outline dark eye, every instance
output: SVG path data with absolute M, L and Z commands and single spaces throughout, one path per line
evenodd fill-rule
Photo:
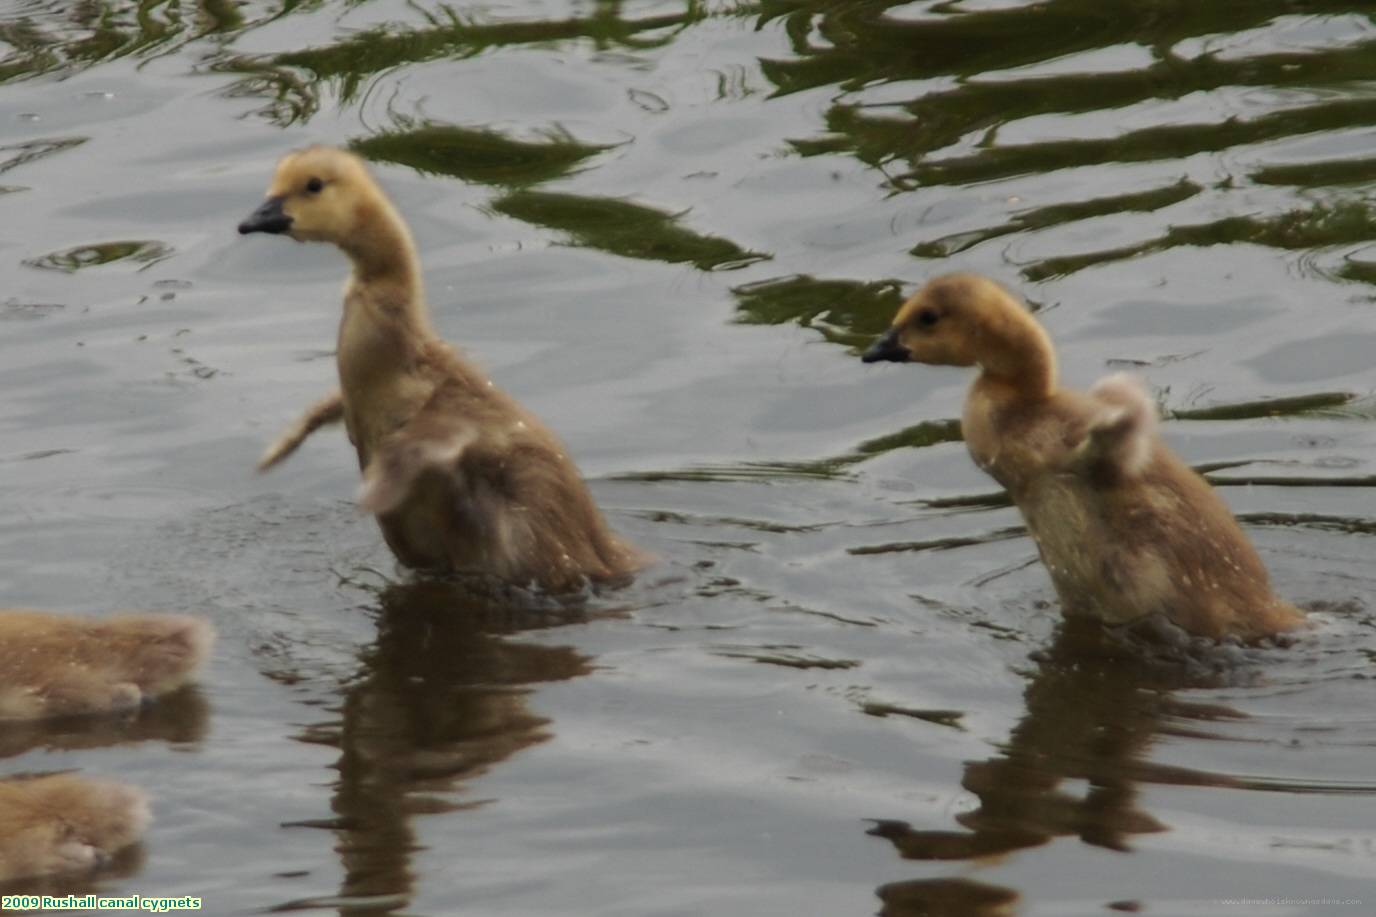
M 921 309 L 917 314 L 917 323 L 923 327 L 930 327 L 936 324 L 939 320 L 939 316 L 935 309 Z
M 317 193 L 321 191 L 324 185 L 323 180 L 318 177 L 311 177 L 306 184 L 306 190 L 311 193 Z

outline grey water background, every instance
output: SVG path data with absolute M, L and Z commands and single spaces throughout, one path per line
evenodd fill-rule
M 1111 906 L 1172 915 L 1370 914 L 1376 906 L 1374 535 L 1376 531 L 1376 24 L 1371 3 L 1285 0 L 586 2 L 6 0 L 0 11 L 0 587 L 3 603 L 95 612 L 134 606 L 205 614 L 222 636 L 202 685 L 132 719 L 0 732 L 3 773 L 70 768 L 138 783 L 153 794 L 156 823 L 143 846 L 94 879 L 17 885 L 12 891 L 203 896 L 206 913 L 737 915 L 1103 914 Z M 259 199 L 278 155 L 311 141 L 349 144 L 367 157 L 416 230 L 437 326 L 563 435 L 617 528 L 663 558 L 637 585 L 573 611 L 485 602 L 445 584 L 407 583 L 353 500 L 358 474 L 342 432 L 320 433 L 278 473 L 256 477 L 251 464 L 277 430 L 330 385 L 343 261 L 333 250 L 232 232 Z M 860 364 L 855 353 L 922 278 L 955 268 L 986 272 L 1025 293 L 1057 340 L 1065 379 L 1078 386 L 1123 367 L 1141 374 L 1161 401 L 1168 441 L 1218 483 L 1260 547 L 1281 593 L 1312 611 L 1316 627 L 1291 648 L 1248 651 L 1217 676 L 1082 658 L 1059 635 L 1056 599 L 1017 518 L 957 441 L 964 371 Z

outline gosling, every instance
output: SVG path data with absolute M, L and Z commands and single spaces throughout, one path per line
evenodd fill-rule
M 90 871 L 107 862 L 113 855 L 139 841 L 151 820 L 147 799 L 140 790 L 120 783 L 87 779 L 70 773 L 38 777 L 22 777 L 0 780 L 0 881 Z
M 258 469 L 265 470 L 287 458 L 313 431 L 341 419 L 356 450 L 363 480 L 358 503 L 376 518 L 386 542 L 402 565 L 429 572 L 482 574 L 510 584 L 564 594 L 591 584 L 617 584 L 646 564 L 647 558 L 611 532 L 561 442 L 537 419 L 437 336 L 430 323 L 418 258 L 408 227 L 357 156 L 338 149 L 314 146 L 287 154 L 279 163 L 263 204 L 237 227 L 242 234 L 262 232 L 337 245 L 352 262 L 338 335 L 337 359 L 340 388 L 315 404 L 265 452 Z
M 968 273 L 936 277 L 901 306 L 889 330 L 862 355 L 864 362 L 890 361 L 978 367 L 981 371 L 967 394 L 962 419 L 962 433 L 974 462 L 1010 492 L 1051 575 L 1065 615 L 1094 617 L 1113 627 L 1157 614 L 1195 636 L 1253 641 L 1304 625 L 1302 612 L 1273 594 L 1265 567 L 1231 512 L 1212 487 L 1159 439 L 1154 402 L 1134 379 L 1118 374 L 1101 381 L 1086 394 L 1058 386 L 1055 356 L 1048 335 L 1027 309 L 996 283 Z
M 181 615 L 125 614 L 99 618 L 14 609 L 0 609 L 0 721 L 103 714 L 132 710 L 144 702 L 182 687 L 191 679 L 207 657 L 214 640 L 213 628 L 203 620 Z

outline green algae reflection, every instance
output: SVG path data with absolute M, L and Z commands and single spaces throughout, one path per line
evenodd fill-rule
M 1178 53 L 1181 42 L 1256 29 L 1295 11 L 1290 0 L 1184 4 L 1171 0 L 1108 5 L 1088 0 L 1065 0 L 967 12 L 952 4 L 935 4 L 920 19 L 888 14 L 898 2 L 835 3 L 828 0 L 764 0 L 761 19 L 783 18 L 793 57 L 761 60 L 761 70 L 779 95 L 831 85 L 852 92 L 868 86 L 958 77 L 955 87 L 914 94 L 908 101 L 866 106 L 838 100 L 827 112 L 825 134 L 791 142 L 802 155 L 849 152 L 872 166 L 906 159 L 912 170 L 890 182 L 902 191 L 926 185 L 967 183 L 1104 163 L 1181 159 L 1197 153 L 1368 123 L 1373 109 L 1369 99 L 1317 94 L 1310 103 L 1255 118 L 1147 128 L 1104 139 L 1051 140 L 1004 147 L 996 142 L 999 127 L 1032 117 L 1124 109 L 1149 100 L 1176 99 L 1238 85 L 1302 89 L 1355 87 L 1376 78 L 1376 55 L 1370 38 L 1323 49 L 1283 50 L 1234 57 L 1204 53 L 1191 57 Z M 1155 60 L 1147 66 L 1109 72 L 1011 75 L 1019 67 L 1129 44 L 1149 50 Z M 1318 0 L 1305 6 L 1310 16 L 1353 14 L 1351 0 Z M 977 150 L 967 155 L 931 160 L 933 153 L 982 134 Z M 989 81 L 977 78 L 993 70 L 1011 77 Z
M 48 138 L 32 140 L 0 146 L 0 174 L 58 153 L 78 147 L 85 143 L 88 138 L 82 137 L 66 137 L 64 138 Z
M 704 465 L 673 471 L 632 472 L 615 476 L 616 480 L 651 482 L 673 481 L 699 483 L 714 483 L 779 479 L 840 479 L 850 476 L 852 467 L 880 455 L 899 449 L 928 447 L 962 440 L 960 422 L 954 418 L 924 421 L 892 433 L 864 441 L 847 453 L 815 459 L 761 461 L 727 464 Z
M 844 279 L 820 279 L 805 274 L 766 280 L 736 287 L 731 291 L 736 298 L 740 322 L 773 325 L 791 322 L 820 331 L 828 340 L 853 346 L 868 344 L 871 338 L 887 329 L 903 300 L 901 282 L 893 279 L 869 282 Z
M 564 232 L 574 246 L 596 249 L 624 257 L 673 263 L 690 263 L 703 270 L 728 270 L 768 259 L 770 255 L 748 251 L 725 239 L 696 233 L 677 224 L 680 215 L 613 198 L 525 190 L 510 194 L 489 205 L 495 211 L 525 222 Z
M 231 33 L 245 26 L 244 18 L 235 0 L 200 0 L 192 5 L 156 0 L 141 0 L 137 3 L 112 2 L 108 0 L 84 0 L 76 3 L 44 5 L 13 5 L 13 12 L 0 21 L 0 42 L 10 53 L 0 58 L 0 84 L 50 73 L 69 75 L 121 57 L 134 56 L 148 57 L 173 51 L 185 43 L 219 33 Z
M 1309 394 L 1241 402 L 1224 403 L 1200 408 L 1182 409 L 1166 412 L 1169 419 L 1198 421 L 1245 420 L 1262 418 L 1316 415 L 1334 417 L 1362 417 L 1362 401 L 1356 394 L 1345 392 L 1319 392 Z
M 695 1 L 687 3 L 683 12 L 629 19 L 622 16 L 619 2 L 600 2 L 590 15 L 553 20 L 491 21 L 444 6 L 426 13 L 427 27 L 416 29 L 380 26 L 352 34 L 332 44 L 279 54 L 267 59 L 236 58 L 220 68 L 248 74 L 252 89 L 263 88 L 262 83 L 277 83 L 278 103 L 288 108 L 278 116 L 290 119 L 315 111 L 317 83 L 327 80 L 335 81 L 341 101 L 354 101 L 369 77 L 401 66 L 437 59 L 471 57 L 493 48 L 535 45 L 583 40 L 600 49 L 614 48 L 647 49 L 670 43 L 674 31 L 698 22 L 705 16 Z M 305 71 L 309 76 L 301 80 L 290 73 Z M 298 95 L 296 101 L 287 101 L 286 95 Z
M 544 131 L 539 141 L 516 140 L 494 130 L 430 123 L 419 126 L 384 132 L 350 142 L 350 149 L 371 160 L 390 162 L 411 167 L 421 173 L 451 176 L 465 181 L 491 185 L 520 186 L 540 183 L 568 175 L 583 161 L 611 147 L 581 143 L 561 127 Z
M 1315 204 L 1312 208 L 1291 210 L 1271 217 L 1235 216 L 1201 224 L 1170 227 L 1164 235 L 1138 244 L 1083 254 L 1046 259 L 1027 266 L 1021 272 L 1026 279 L 1036 281 L 1067 275 L 1086 268 L 1183 246 L 1205 247 L 1220 244 L 1252 244 L 1287 250 L 1300 250 L 1351 244 L 1376 240 L 1376 205 L 1357 200 Z
M 1010 234 L 1048 228 L 1106 215 L 1129 212 L 1151 212 L 1190 198 L 1202 190 L 1201 186 L 1183 179 L 1169 186 L 1144 191 L 1022 210 L 1007 222 L 993 227 L 950 235 L 915 246 L 910 252 L 918 257 L 939 258 L 957 254 L 986 241 Z
M 131 261 L 145 268 L 170 256 L 174 250 L 164 243 L 156 241 L 114 241 L 79 246 L 45 255 L 24 262 L 36 268 L 69 272 L 124 261 Z

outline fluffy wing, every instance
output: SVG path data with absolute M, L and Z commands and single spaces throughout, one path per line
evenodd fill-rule
M 1136 477 L 1144 471 L 1150 461 L 1157 432 L 1157 411 L 1155 403 L 1139 380 L 1127 374 L 1116 374 L 1100 380 L 1088 392 L 1101 408 L 1090 421 L 1084 439 L 1074 450 L 1074 462 L 1081 467 L 1110 471 L 1126 477 Z
M 358 501 L 361 508 L 373 514 L 383 514 L 395 509 L 404 502 L 422 476 L 431 472 L 447 475 L 457 474 L 463 453 L 478 439 L 479 432 L 474 425 L 458 418 L 447 423 L 428 423 L 408 425 L 379 448 L 364 471 Z

